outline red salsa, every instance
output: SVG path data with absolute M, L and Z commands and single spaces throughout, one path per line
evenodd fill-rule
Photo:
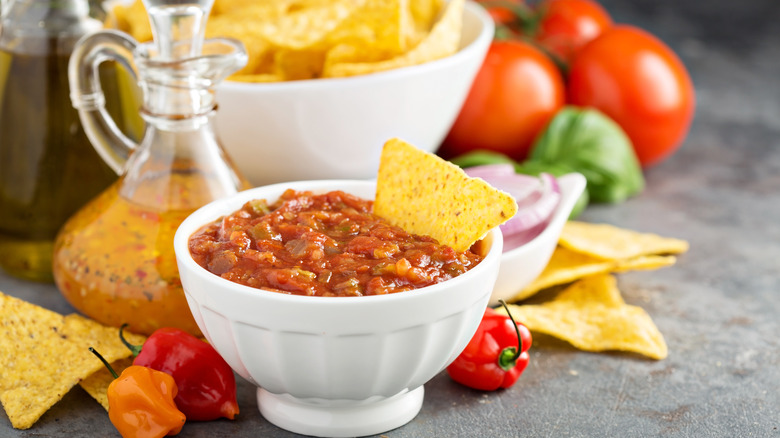
M 460 253 L 430 237 L 410 234 L 372 214 L 372 202 L 341 191 L 334 191 L 323 194 L 288 190 L 275 202 L 269 205 L 266 200 L 251 200 L 237 211 L 203 227 L 189 238 L 189 248 L 194 260 L 209 271 L 228 280 L 252 287 L 274 290 L 289 294 L 323 296 L 356 296 L 385 294 L 415 289 L 438 283 L 462 274 L 479 263 L 483 257 L 471 251 Z

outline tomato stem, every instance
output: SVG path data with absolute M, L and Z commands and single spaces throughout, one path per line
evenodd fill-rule
M 538 33 L 543 19 L 547 13 L 548 7 L 547 2 L 541 2 L 539 6 L 535 9 L 525 4 L 519 4 L 503 0 L 480 2 L 485 7 L 496 7 L 505 9 L 511 12 L 513 18 L 511 22 L 499 23 L 497 21 L 493 39 L 501 41 L 507 40 L 520 39 L 543 51 L 556 65 L 562 73 L 565 79 L 568 75 L 568 64 L 556 54 L 543 45 L 538 43 L 534 38 Z M 517 34 L 512 29 L 519 29 L 521 34 Z
M 515 27 L 520 29 L 524 35 L 533 36 L 537 33 L 542 18 L 544 14 L 543 10 L 536 11 L 527 4 L 514 2 L 505 0 L 493 0 L 480 2 L 483 7 L 488 8 L 500 8 L 509 11 L 512 15 L 513 19 L 510 23 L 506 23 L 511 27 Z

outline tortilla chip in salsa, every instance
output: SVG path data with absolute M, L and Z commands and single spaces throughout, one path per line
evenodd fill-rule
M 461 168 L 433 154 L 423 151 L 404 141 L 396 138 L 385 143 L 381 154 L 374 205 L 374 213 L 410 233 L 431 236 L 439 242 L 461 252 L 469 248 L 489 231 L 510 219 L 518 209 L 515 199 L 509 194 L 491 186 L 482 179 L 469 177 Z

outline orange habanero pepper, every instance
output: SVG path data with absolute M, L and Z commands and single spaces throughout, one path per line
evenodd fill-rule
M 178 391 L 175 381 L 169 374 L 146 367 L 133 365 L 125 369 L 119 377 L 109 365 L 94 349 L 90 348 L 104 363 L 115 378 L 108 387 L 107 394 L 109 406 L 109 419 L 124 438 L 160 438 L 167 435 L 175 435 L 180 432 L 186 420 L 186 416 L 177 408 L 173 399 Z

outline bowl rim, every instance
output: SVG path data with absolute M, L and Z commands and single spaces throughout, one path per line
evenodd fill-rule
M 447 70 L 453 65 L 462 63 L 465 58 L 470 58 L 483 47 L 487 47 L 492 40 L 495 30 L 494 21 L 484 8 L 472 0 L 466 0 L 464 7 L 464 17 L 466 13 L 473 14 L 481 24 L 481 30 L 474 39 L 455 53 L 446 57 L 418 64 L 382 71 L 347 77 L 306 79 L 293 81 L 271 82 L 260 82 L 254 83 L 225 80 L 218 85 L 217 89 L 239 92 L 251 90 L 255 92 L 264 91 L 298 90 L 339 85 L 357 86 L 362 85 L 370 85 L 392 79 L 402 80 L 410 76 L 433 70 Z
M 348 307 L 374 305 L 378 303 L 420 298 L 444 292 L 461 284 L 494 267 L 497 275 L 502 258 L 503 238 L 499 227 L 494 227 L 483 237 L 489 241 L 490 247 L 480 263 L 465 273 L 442 282 L 410 291 L 380 295 L 372 295 L 356 297 L 336 297 L 306 296 L 283 293 L 247 286 L 224 279 L 199 265 L 190 255 L 188 243 L 191 235 L 204 225 L 234 211 L 249 200 L 264 197 L 258 193 L 282 191 L 288 189 L 321 191 L 340 190 L 350 193 L 350 188 L 361 187 L 365 190 L 375 186 L 376 180 L 319 180 L 284 182 L 252 188 L 211 202 L 193 212 L 179 225 L 174 236 L 174 250 L 180 270 L 184 268 L 204 282 L 221 285 L 235 293 L 253 299 L 262 299 L 271 302 L 299 303 L 307 305 Z M 336 188 L 345 185 L 349 188 Z

